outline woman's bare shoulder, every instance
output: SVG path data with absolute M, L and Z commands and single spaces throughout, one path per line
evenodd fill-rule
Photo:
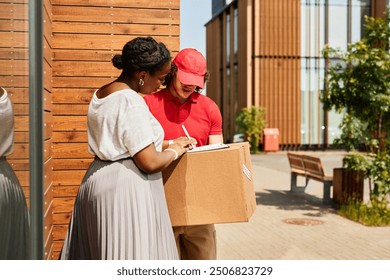
M 125 84 L 118 82 L 114 81 L 101 87 L 101 88 L 97 90 L 96 95 L 96 97 L 100 99 L 103 98 L 104 98 L 115 92 L 121 91 L 122 90 L 129 89 L 129 87 Z

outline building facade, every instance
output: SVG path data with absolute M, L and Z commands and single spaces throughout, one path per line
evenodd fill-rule
M 238 131 L 234 120 L 243 107 L 258 106 L 265 108 L 267 128 L 279 128 L 279 144 L 282 149 L 320 148 L 328 147 L 339 134 L 339 123 L 342 116 L 332 112 L 324 112 L 319 97 L 325 86 L 324 82 L 325 64 L 321 51 L 325 45 L 346 50 L 349 43 L 353 43 L 360 40 L 363 34 L 364 16 L 383 16 L 389 1 L 382 0 L 244 0 L 227 1 L 215 0 L 213 4 L 213 17 L 206 25 L 207 58 L 210 75 L 206 94 L 216 101 L 222 111 L 224 122 L 224 137 L 228 143 Z

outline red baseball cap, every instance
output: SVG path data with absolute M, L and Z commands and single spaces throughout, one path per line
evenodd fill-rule
M 204 80 L 206 72 L 206 60 L 204 56 L 200 52 L 195 49 L 191 48 L 185 48 L 178 53 L 174 58 L 173 62 L 178 69 L 178 77 L 181 83 L 187 85 L 195 85 L 201 88 L 205 87 L 204 86 Z

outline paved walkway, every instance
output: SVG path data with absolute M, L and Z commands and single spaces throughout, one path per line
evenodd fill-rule
M 252 155 L 252 161 L 257 204 L 257 208 L 249 223 L 221 224 L 216 225 L 217 231 L 217 241 L 218 259 L 225 260 L 265 259 L 270 260 L 335 260 L 339 259 L 350 260 L 390 260 L 390 227 L 367 227 L 339 216 L 333 208 L 322 205 L 322 184 L 312 180 L 308 183 L 307 194 L 297 194 L 289 192 L 290 184 L 290 171 L 286 151 L 259 155 Z M 338 152 L 310 152 L 320 157 L 327 173 L 332 174 L 333 167 L 341 167 L 343 155 Z M 321 224 L 308 226 L 285 223 L 285 219 L 313 219 Z M 365 185 L 365 200 L 369 191 Z

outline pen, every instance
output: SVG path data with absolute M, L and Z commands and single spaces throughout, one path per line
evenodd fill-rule
M 189 140 L 192 138 L 190 137 L 188 132 L 184 125 L 183 123 L 182 128 L 186 136 Z M 194 147 L 191 143 L 190 145 L 193 150 L 194 148 Z

